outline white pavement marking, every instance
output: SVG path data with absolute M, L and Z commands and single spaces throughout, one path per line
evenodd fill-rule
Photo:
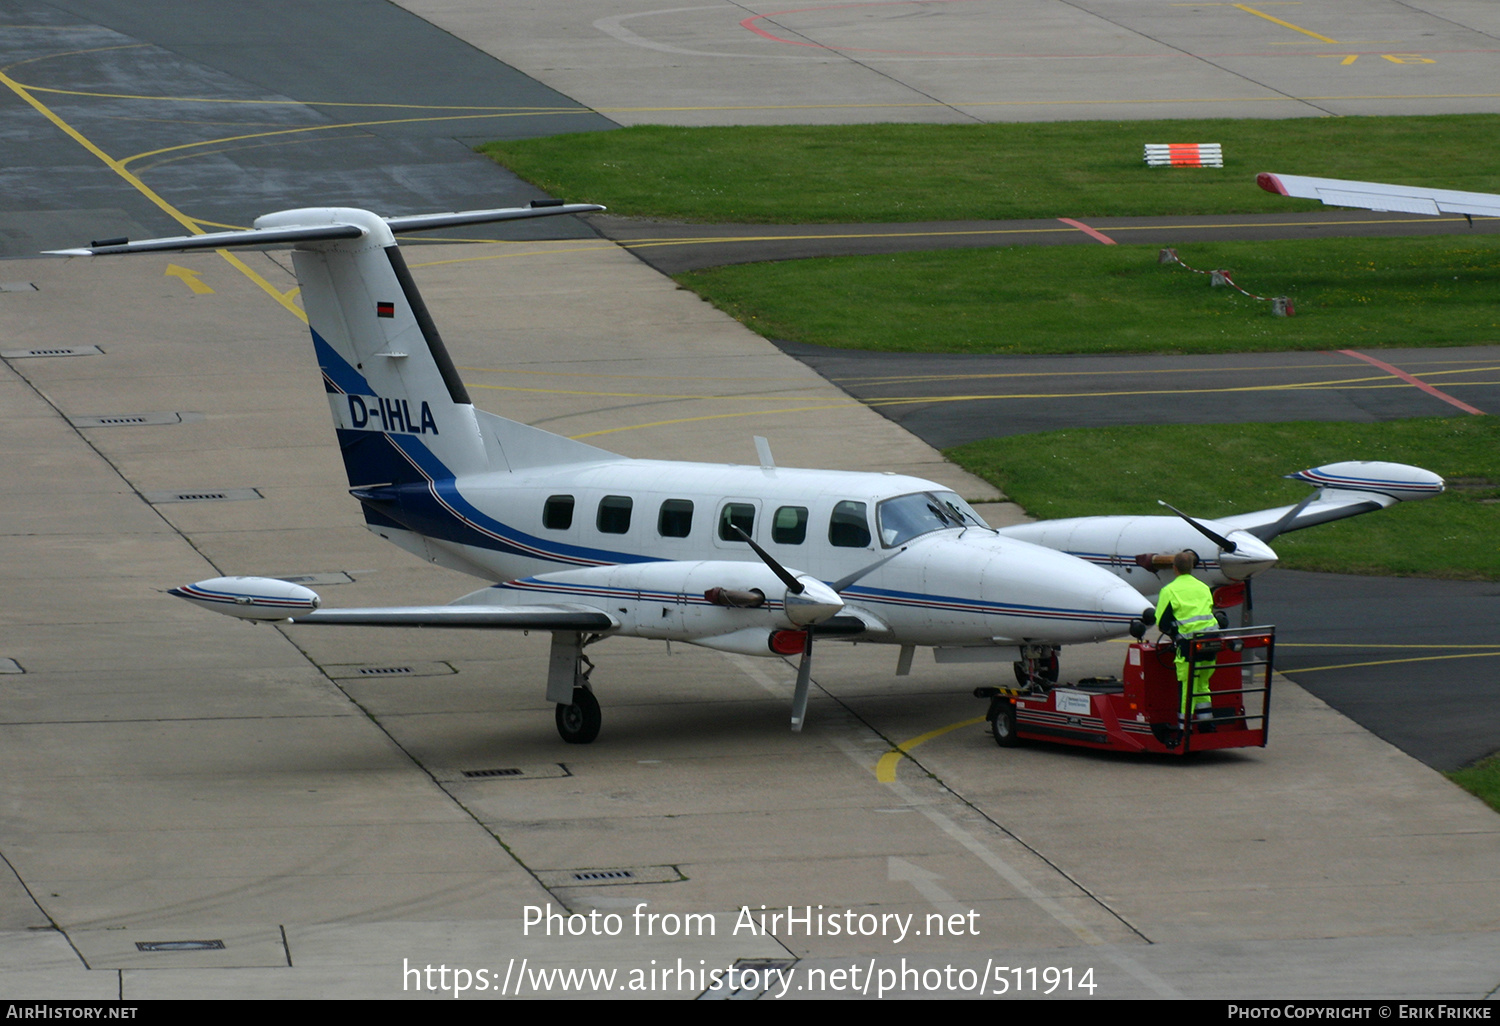
M 942 876 L 924 869 L 905 859 L 895 856 L 888 856 L 887 862 L 888 880 L 909 883 L 924 899 L 945 916 L 968 912 L 967 907 L 961 904 L 938 883 Z

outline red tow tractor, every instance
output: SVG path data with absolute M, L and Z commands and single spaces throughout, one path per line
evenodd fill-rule
M 1108 751 L 1145 752 L 1182 756 L 1205 750 L 1265 746 L 1268 736 L 1275 627 L 1243 627 L 1201 633 L 1181 643 L 1192 672 L 1211 663 L 1212 717 L 1203 719 L 1183 716 L 1183 690 L 1174 667 L 1177 648 L 1167 638 L 1155 643 L 1138 641 L 1128 647 L 1122 678 L 1091 678 L 1068 684 L 1053 684 L 1034 672 L 1016 687 L 982 687 L 975 690 L 976 697 L 989 699 L 988 719 L 998 746 L 1011 748 L 1023 740 L 1041 740 Z

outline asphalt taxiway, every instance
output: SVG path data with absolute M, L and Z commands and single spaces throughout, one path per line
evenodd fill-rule
M 410 966 L 465 968 L 474 998 L 527 979 L 526 996 L 571 996 L 552 969 L 616 970 L 609 996 L 697 996 L 692 977 L 658 988 L 653 970 L 679 964 L 794 969 L 793 997 L 849 995 L 812 986 L 856 967 L 960 968 L 998 992 L 997 966 L 1088 970 L 1100 996 L 1487 997 L 1500 981 L 1500 836 L 1493 813 L 1423 765 L 1293 685 L 1277 690 L 1272 747 L 1178 765 L 1032 747 L 1001 755 L 983 731 L 970 690 L 988 671 L 918 663 L 909 679 L 891 676 L 892 652 L 861 645 L 823 657 L 806 732 L 786 731 L 790 667 L 619 640 L 597 650 L 606 730 L 595 745 L 562 750 L 542 695 L 546 646 L 540 639 L 460 632 L 256 627 L 190 609 L 160 589 L 225 571 L 311 577 L 332 605 L 444 602 L 473 582 L 421 564 L 363 531 L 342 480 L 313 359 L 281 258 L 202 256 L 6 263 L 3 511 L 5 656 L 17 672 L 0 676 L 0 856 L 0 995 L 11 997 L 438 996 Z M 748 462 L 751 434 L 766 434 L 782 463 L 899 469 L 980 491 L 915 438 L 613 246 L 575 237 L 409 252 L 421 286 L 481 406 L 630 454 Z M 31 28 L 4 36 L 32 48 L 7 58 L 9 138 L 54 145 L 53 130 L 99 163 L 71 156 L 90 211 L 246 223 L 305 173 L 271 174 L 270 157 L 301 160 L 289 133 L 263 149 L 226 145 L 231 136 L 307 125 L 216 124 L 160 97 L 299 100 L 295 67 L 273 91 L 216 63 L 216 46 L 181 52 L 194 39 L 261 42 L 233 59 L 272 76 L 280 39 L 328 37 L 324 16 L 367 27 L 370 53 L 401 66 L 408 47 L 448 46 L 376 3 L 233 5 L 165 48 L 123 3 L 21 4 Z M 636 83 L 708 97 L 766 71 L 721 80 L 723 60 L 665 72 L 685 55 L 629 43 L 551 8 L 526 7 L 496 33 L 493 6 L 426 5 L 430 16 L 479 47 L 505 37 L 525 72 L 551 49 L 558 80 L 614 81 L 621 104 L 645 107 Z M 741 907 L 919 917 L 921 938 L 735 929 Z M 142 167 L 162 122 L 183 157 L 283 191 L 198 194 L 204 179 Z M 557 937 L 525 932 L 526 907 L 621 914 L 624 935 Z M 142 55 L 141 76 L 67 71 L 80 25 L 88 39 Z M 774 84 L 826 99 L 865 73 L 841 58 Z M 712 937 L 637 929 L 631 910 L 714 917 Z M 361 203 L 418 203 L 431 195 L 367 174 Z M 1119 663 L 1119 646 L 1069 653 L 1070 669 L 1103 672 Z M 1051 76 L 1047 89 L 1075 88 L 1077 111 L 1100 96 L 1094 79 Z M 4 222 L 9 232 L 69 234 L 69 225 L 28 223 L 22 213 Z M 49 168 L 11 160 L 19 179 L 42 191 Z M 395 79 L 359 102 L 410 100 Z M 115 115 L 79 92 L 129 94 Z M 1036 5 L 1061 25 L 1082 5 Z M 81 107 L 106 111 L 80 130 Z
M 1471 223 L 1460 217 L 1424 217 L 1344 210 L 1330 210 L 1307 213 L 1087 219 L 1062 218 L 1009 221 L 959 221 L 874 224 L 732 225 L 684 224 L 598 215 L 589 220 L 603 235 L 629 249 L 647 264 L 667 274 L 729 264 L 835 256 L 884 254 L 945 248 L 1059 245 L 1134 244 L 1175 246 L 1214 241 L 1441 235 L 1500 232 L 1500 218 L 1480 218 Z
M 390 214 L 522 204 L 543 195 L 473 151 L 475 141 L 613 128 L 612 121 L 390 4 L 343 0 L 323 4 L 314 18 L 295 0 L 262 0 L 236 14 L 181 0 L 146 5 L 106 0 L 54 3 L 26 0 L 0 14 L 6 37 L 0 45 L 0 131 L 9 142 L 3 178 L 1 257 L 23 257 L 97 238 L 167 236 L 184 229 L 157 198 L 191 196 L 194 221 L 208 228 L 244 226 L 261 213 L 294 207 L 345 204 L 367 196 Z M 524 224 L 509 239 L 533 237 Z

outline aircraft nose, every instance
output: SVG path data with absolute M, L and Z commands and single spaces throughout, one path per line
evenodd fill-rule
M 1113 633 L 1123 633 L 1128 627 L 1129 621 L 1141 615 L 1152 608 L 1151 604 L 1132 586 L 1110 575 L 1115 584 L 1101 591 L 1098 600 L 1098 607 L 1102 616 L 1118 623 L 1118 629 Z
M 1094 642 L 1127 634 L 1130 622 L 1150 606 L 1147 601 L 1134 587 L 1102 568 L 1069 554 L 1007 540 L 1003 550 L 996 553 L 984 568 L 986 594 L 1003 603 L 1014 603 L 1025 622 L 1012 628 L 1022 637 L 1059 645 Z
M 1232 580 L 1244 580 L 1275 565 L 1279 557 L 1269 545 L 1247 532 L 1237 530 L 1229 536 L 1237 548 L 1232 553 L 1221 551 L 1219 555 L 1220 566 L 1225 576 Z

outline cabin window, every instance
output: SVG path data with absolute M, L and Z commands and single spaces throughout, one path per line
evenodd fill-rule
M 869 547 L 871 538 L 868 524 L 866 503 L 850 500 L 839 501 L 834 508 L 830 521 L 829 542 L 836 547 Z
M 573 495 L 554 495 L 547 498 L 544 508 L 542 521 L 545 528 L 556 530 L 567 530 L 572 524 L 575 501 Z
M 722 508 L 719 521 L 718 536 L 721 540 L 740 542 L 744 540 L 734 528 L 738 528 L 747 535 L 753 535 L 755 508 L 751 503 L 728 503 Z
M 690 534 L 693 514 L 693 501 L 684 499 L 668 499 L 663 502 L 659 511 L 658 526 L 659 534 L 664 537 L 686 538 Z
M 808 510 L 804 507 L 786 506 L 777 509 L 773 518 L 771 533 L 772 541 L 778 544 L 795 545 L 801 544 L 805 541 L 808 516 Z
M 602 533 L 613 534 L 624 534 L 629 531 L 633 501 L 629 496 L 606 496 L 600 501 L 596 521 L 598 530 Z

